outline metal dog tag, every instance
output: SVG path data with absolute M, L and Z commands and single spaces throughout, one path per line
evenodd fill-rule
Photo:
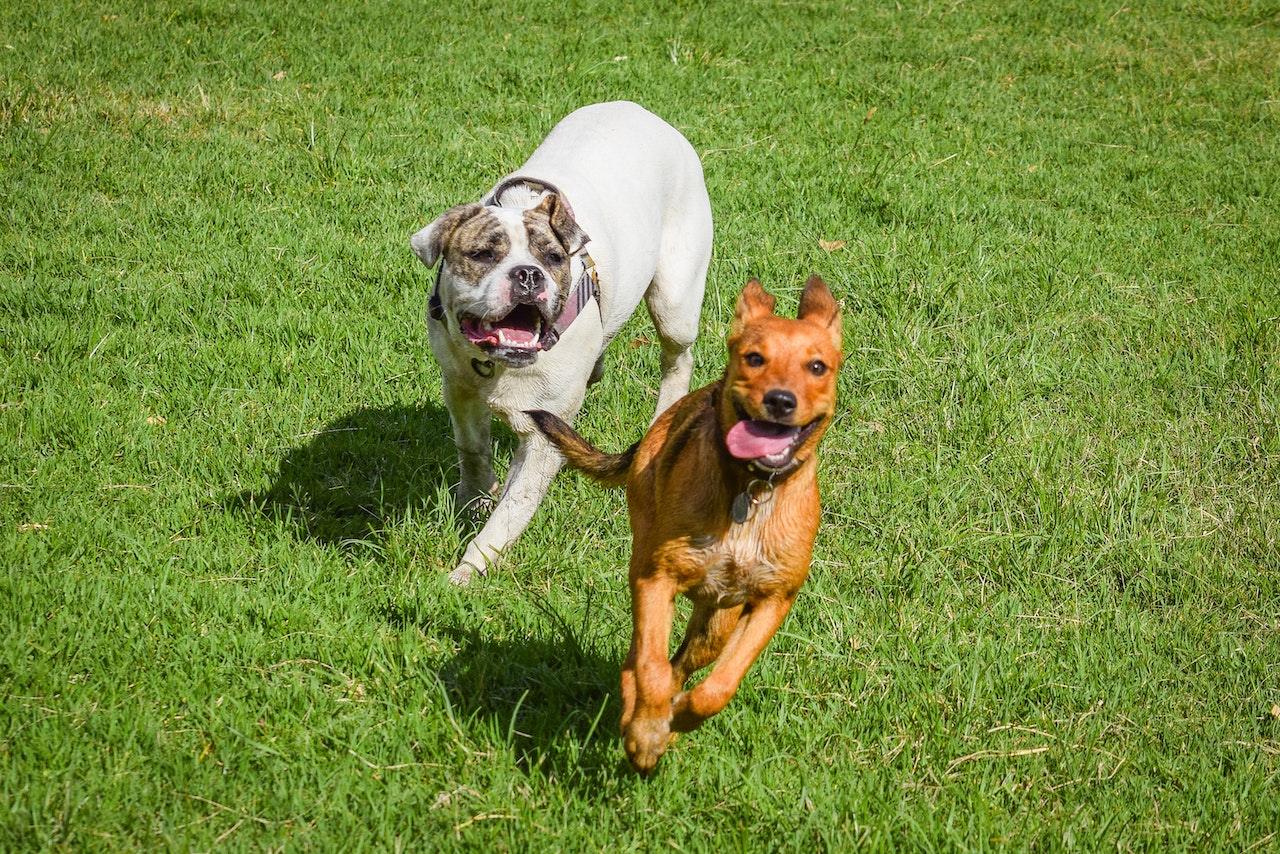
M 744 491 L 736 496 L 732 503 L 731 512 L 731 516 L 734 522 L 740 524 L 745 523 L 749 517 L 751 512 L 753 502 L 748 492 Z

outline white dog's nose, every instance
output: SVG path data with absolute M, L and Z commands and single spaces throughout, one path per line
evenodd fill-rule
M 536 266 L 518 266 L 510 269 L 509 276 L 512 286 L 512 298 L 517 301 L 535 299 L 540 296 L 544 286 L 543 272 Z

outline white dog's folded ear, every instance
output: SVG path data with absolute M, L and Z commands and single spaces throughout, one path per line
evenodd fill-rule
M 589 236 L 580 228 L 567 201 L 557 193 L 548 193 L 532 211 L 545 213 L 548 217 L 552 230 L 571 256 L 581 251 L 590 240 Z
M 413 251 L 426 266 L 434 267 L 451 235 L 457 228 L 482 210 L 482 205 L 475 203 L 470 203 L 451 208 L 430 224 L 412 236 L 410 242 Z

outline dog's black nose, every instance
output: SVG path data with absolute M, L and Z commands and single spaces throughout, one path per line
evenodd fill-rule
M 512 285 L 512 297 L 517 300 L 533 299 L 539 296 L 543 288 L 543 273 L 537 266 L 517 266 L 510 270 L 509 275 Z
M 791 415 L 797 407 L 797 397 L 790 391 L 779 389 L 774 389 L 765 393 L 763 400 L 764 405 L 770 415 L 775 418 L 784 418 Z

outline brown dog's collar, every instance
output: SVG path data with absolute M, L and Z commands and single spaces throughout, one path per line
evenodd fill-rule
M 756 461 L 752 460 L 747 463 L 747 468 L 752 472 L 763 477 L 768 482 L 775 485 L 788 477 L 806 461 L 798 460 L 793 456 L 792 460 L 784 467 L 780 469 L 770 469 L 758 466 Z

